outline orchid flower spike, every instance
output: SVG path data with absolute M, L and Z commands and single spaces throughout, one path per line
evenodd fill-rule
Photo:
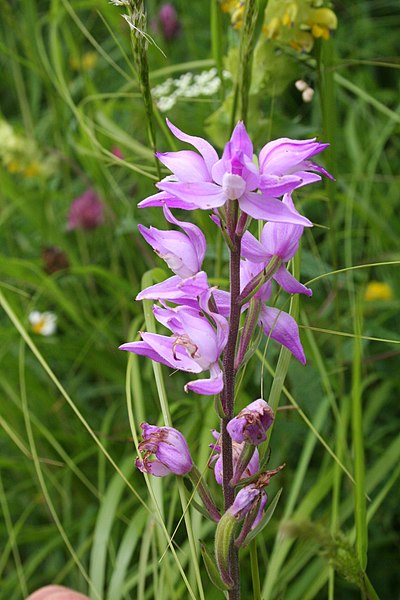
M 184 475 L 190 472 L 193 467 L 193 463 L 186 440 L 182 434 L 177 430 L 171 427 L 158 427 L 142 422 L 141 427 L 143 431 L 143 440 L 139 445 L 139 451 L 144 453 L 143 457 L 136 459 L 136 466 L 140 471 L 148 473 L 158 477 L 162 477 L 172 473 L 178 475 Z M 150 455 L 155 455 L 155 459 L 149 459 Z

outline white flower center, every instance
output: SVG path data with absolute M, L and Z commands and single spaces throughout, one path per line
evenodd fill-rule
M 223 177 L 222 184 L 223 191 L 224 191 L 230 200 L 239 199 L 243 194 L 246 188 L 246 183 L 244 179 L 239 175 L 229 173 L 225 173 Z

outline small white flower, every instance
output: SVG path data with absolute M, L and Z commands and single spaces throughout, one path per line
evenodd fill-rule
M 307 89 L 303 91 L 302 96 L 303 101 L 306 103 L 308 103 L 312 101 L 314 93 L 314 89 L 310 87 L 307 88 Z
M 45 312 L 41 313 L 38 311 L 32 311 L 29 315 L 28 319 L 31 325 L 33 332 L 39 335 L 45 336 L 49 336 L 53 335 L 56 331 L 57 325 L 57 315 L 51 312 Z
M 176 99 L 175 95 L 171 94 L 170 96 L 164 96 L 158 99 L 156 103 L 158 108 L 162 112 L 166 112 L 172 108 L 175 104 L 176 103 Z
M 160 98 L 167 95 L 172 91 L 172 87 L 174 84 L 174 82 L 172 78 L 168 78 L 166 81 L 156 86 L 152 89 L 152 93 L 156 98 Z

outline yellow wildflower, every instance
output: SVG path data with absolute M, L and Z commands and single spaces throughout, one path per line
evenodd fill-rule
M 279 43 L 287 45 L 300 52 L 310 52 L 314 43 L 314 39 L 320 38 L 329 40 L 330 32 L 337 28 L 337 18 L 335 14 L 331 9 L 322 6 L 323 0 L 269 0 L 264 15 L 263 33 L 270 39 L 276 39 Z
M 69 62 L 72 69 L 76 71 L 88 71 L 92 69 L 96 65 L 97 61 L 97 55 L 95 51 L 90 51 L 85 53 L 82 57 L 76 58 L 77 57 L 72 57 Z
M 393 291 L 389 284 L 382 282 L 376 281 L 372 281 L 368 283 L 365 291 L 364 298 L 367 301 L 375 301 L 379 300 L 384 301 L 393 299 Z

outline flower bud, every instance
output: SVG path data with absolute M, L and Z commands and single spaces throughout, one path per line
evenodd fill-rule
M 268 403 L 261 399 L 258 399 L 250 404 L 228 423 L 227 430 L 233 440 L 239 444 L 245 442 L 257 446 L 266 440 L 266 432 L 272 424 L 274 419 L 274 415 L 272 410 Z
M 184 475 L 188 473 L 192 470 L 193 464 L 187 443 L 183 435 L 175 429 L 170 427 L 159 427 L 150 425 L 142 422 L 141 427 L 143 431 L 143 440 L 139 445 L 139 451 L 144 452 L 143 459 L 136 459 L 136 465 L 139 470 L 160 477 L 173 473 L 177 475 Z M 151 454 L 156 455 L 152 460 L 148 459 Z

